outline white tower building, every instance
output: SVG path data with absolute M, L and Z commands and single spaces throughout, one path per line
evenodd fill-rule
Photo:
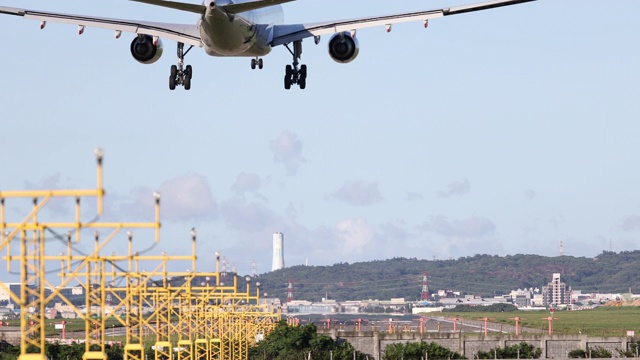
M 284 268 L 283 244 L 284 236 L 282 232 L 278 232 L 273 234 L 273 254 L 272 271 L 278 270 Z

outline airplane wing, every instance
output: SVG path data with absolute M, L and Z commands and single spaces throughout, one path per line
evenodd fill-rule
M 310 37 L 355 30 L 365 28 L 379 26 L 386 26 L 389 31 L 390 26 L 397 23 L 416 21 L 423 21 L 426 25 L 428 20 L 441 17 L 477 11 L 506 6 L 529 2 L 537 0 L 496 0 L 486 2 L 468 5 L 456 6 L 447 8 L 373 17 L 360 18 L 347 20 L 325 22 L 310 24 L 278 25 L 274 26 L 274 35 L 270 46 L 275 46 L 284 44 Z
M 0 14 L 5 14 L 19 16 L 26 18 L 40 21 L 40 27 L 43 29 L 47 22 L 63 23 L 77 25 L 79 34 L 83 33 L 85 27 L 92 27 L 108 29 L 116 31 L 116 39 L 123 32 L 145 35 L 155 36 L 173 40 L 187 44 L 202 47 L 200 35 L 196 25 L 161 23 L 143 21 L 114 19 L 76 15 L 39 11 L 0 6 Z

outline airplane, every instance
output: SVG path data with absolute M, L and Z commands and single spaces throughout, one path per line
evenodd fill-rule
M 176 86 L 181 86 L 190 91 L 193 72 L 192 65 L 184 65 L 185 57 L 193 47 L 201 47 L 209 56 L 251 57 L 251 69 L 264 67 L 263 58 L 276 46 L 283 45 L 292 54 L 292 64 L 285 67 L 284 86 L 288 91 L 295 84 L 301 89 L 306 89 L 307 66 L 300 63 L 303 39 L 312 38 L 317 46 L 322 35 L 332 34 L 327 46 L 330 58 L 339 63 L 349 63 L 359 55 L 359 44 L 356 37 L 356 30 L 383 25 L 389 33 L 393 24 L 421 20 L 426 28 L 430 19 L 531 2 L 537 0 L 494 0 L 474 4 L 454 6 L 446 8 L 389 15 L 305 24 L 284 24 L 282 4 L 295 0 L 206 0 L 201 4 L 164 0 L 130 0 L 137 2 L 198 14 L 199 18 L 196 25 L 164 23 L 134 20 L 115 19 L 32 10 L 0 6 L 0 14 L 12 15 L 40 21 L 40 28 L 44 29 L 48 22 L 77 25 L 78 34 L 82 35 L 87 27 L 105 28 L 115 31 L 115 38 L 119 39 L 123 32 L 136 34 L 130 46 L 131 54 L 135 60 L 143 64 L 154 64 L 163 54 L 162 37 L 177 42 L 177 64 L 170 67 L 169 90 L 175 90 Z M 191 46 L 185 51 L 185 45 Z

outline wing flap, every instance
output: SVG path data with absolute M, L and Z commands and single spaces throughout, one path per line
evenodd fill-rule
M 5 14 L 21 16 L 27 19 L 37 20 L 43 22 L 49 22 L 69 24 L 106 29 L 117 31 L 156 36 L 180 42 L 187 44 L 201 47 L 202 43 L 196 25 L 161 23 L 133 20 L 115 19 L 77 15 L 47 12 L 5 7 L 0 7 L 0 14 Z

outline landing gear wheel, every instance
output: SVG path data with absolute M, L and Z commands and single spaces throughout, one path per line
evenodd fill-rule
M 259 59 L 258 60 L 258 64 L 257 64 L 259 69 L 263 69 L 263 59 L 261 58 Z
M 171 70 L 169 82 L 169 86 L 170 90 L 175 90 L 176 86 L 176 82 L 178 73 L 178 70 L 176 65 L 172 65 L 171 68 Z
M 257 63 L 256 59 L 251 59 L 251 69 L 255 70 L 257 65 Z
M 307 65 L 301 65 L 300 68 L 298 67 L 301 56 L 302 50 L 302 40 L 298 40 L 293 42 L 293 49 L 290 48 L 288 44 L 284 44 L 288 51 L 292 54 L 293 60 L 292 65 L 287 65 L 285 71 L 285 88 L 289 89 L 292 84 L 297 84 L 301 90 L 306 88 L 307 69 Z
M 293 69 L 291 65 L 287 65 L 285 69 L 284 84 L 285 89 L 288 90 L 290 89 L 293 82 Z
M 191 81 L 193 74 L 193 70 L 191 65 L 184 66 L 184 58 L 189 51 L 194 47 L 192 46 L 186 51 L 184 51 L 184 44 L 179 42 L 177 46 L 178 65 L 171 65 L 171 72 L 169 84 L 170 90 L 175 90 L 177 85 L 184 86 L 185 90 L 190 90 L 191 86 Z
M 299 76 L 298 84 L 301 90 L 306 88 L 307 66 L 306 65 L 301 65 Z
M 187 91 L 191 89 L 192 69 L 192 67 L 191 65 L 187 65 L 186 68 L 184 75 L 184 82 L 183 84 L 186 91 L 187 89 Z

